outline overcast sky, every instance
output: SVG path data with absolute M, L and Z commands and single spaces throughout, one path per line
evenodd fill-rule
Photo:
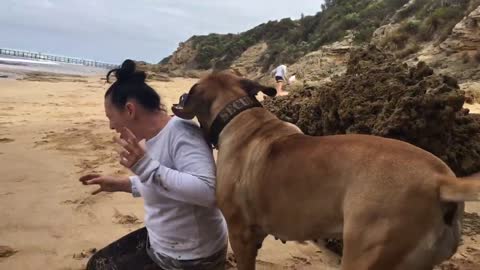
M 123 0 L 0 0 L 0 47 L 29 50 L 91 59 L 116 63 L 120 63 L 125 57 L 155 63 L 169 55 L 177 48 L 178 44 L 193 35 L 216 33 L 236 33 L 245 31 L 261 23 L 286 17 L 299 18 L 301 14 L 313 15 L 320 11 L 323 0 Z

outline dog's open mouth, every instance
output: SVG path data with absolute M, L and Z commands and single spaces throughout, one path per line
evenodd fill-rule
M 172 108 L 173 106 L 176 109 L 183 110 L 187 101 L 188 101 L 188 98 L 189 94 L 187 93 L 185 93 L 181 95 L 179 99 L 179 103 L 177 104 L 173 104 Z
M 178 104 L 173 104 L 171 108 L 173 113 L 177 116 L 184 119 L 191 119 L 195 116 L 194 114 L 190 112 L 186 112 L 187 103 L 189 98 L 189 94 L 185 93 L 180 96 Z

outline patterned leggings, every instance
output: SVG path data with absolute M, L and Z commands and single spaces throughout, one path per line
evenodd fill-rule
M 153 253 L 152 249 L 147 250 L 148 235 L 145 227 L 129 234 L 112 243 L 106 247 L 100 250 L 91 257 L 87 264 L 87 270 L 171 270 L 175 269 L 196 270 L 224 270 L 226 259 L 226 248 L 207 258 L 195 260 L 181 261 L 170 258 L 157 253 Z M 150 258 L 148 251 L 155 257 L 155 261 Z M 162 269 L 159 264 L 164 266 Z

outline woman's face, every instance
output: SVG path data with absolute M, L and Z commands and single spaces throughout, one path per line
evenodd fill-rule
M 117 107 L 112 104 L 109 96 L 106 96 L 104 104 L 106 117 L 109 119 L 109 124 L 110 128 L 115 130 L 119 134 L 124 126 L 125 127 L 129 128 L 130 116 L 127 109 L 126 108 L 122 110 L 118 109 Z

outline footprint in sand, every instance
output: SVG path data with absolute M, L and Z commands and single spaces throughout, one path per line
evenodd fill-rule
M 87 207 L 89 207 L 95 204 L 99 197 L 97 196 L 93 196 L 89 195 L 88 197 L 81 199 L 71 200 L 67 200 L 62 203 L 67 204 L 77 204 L 76 209 L 79 210 L 82 208 Z
M 142 222 L 134 214 L 128 215 L 121 214 L 116 208 L 115 210 L 114 219 L 114 223 L 119 224 L 128 225 L 141 224 Z
M 472 236 L 479 235 L 480 233 L 480 216 L 476 213 L 472 213 L 464 212 L 464 217 L 462 229 L 462 234 L 468 236 Z
M 16 250 L 8 246 L 6 246 L 0 245 L 0 258 L 10 257 L 11 256 L 18 252 L 18 250 Z
M 310 260 L 304 257 L 296 256 L 292 256 L 292 260 L 296 263 L 307 265 L 311 265 L 311 264 Z
M 225 264 L 225 269 L 227 270 L 231 270 L 236 269 L 237 264 L 235 256 L 232 252 L 228 252 L 227 255 L 226 263 Z M 257 259 L 256 262 L 257 265 L 270 268 L 277 267 L 278 267 L 278 265 L 274 263 L 266 261 L 259 259 Z
M 91 248 L 87 250 L 83 250 L 79 253 L 74 253 L 72 257 L 77 260 L 81 260 L 89 257 L 94 254 L 97 250 L 96 248 Z
M 476 254 L 480 254 L 480 250 L 476 248 L 472 247 L 471 248 L 470 246 L 466 248 L 467 253 L 471 253 L 474 254 L 472 253 Z
M 266 267 L 271 268 L 278 267 L 278 265 L 274 263 L 258 259 L 257 258 L 256 263 L 257 265 Z
M 34 143 L 34 147 L 35 147 L 47 144 L 51 141 L 45 139 L 44 140 L 36 141 Z
M 13 180 L 13 181 L 18 183 L 22 182 L 26 180 L 26 177 L 20 177 Z
M 78 199 L 74 200 L 67 200 L 60 202 L 63 204 L 77 204 L 81 201 Z
M 15 141 L 14 139 L 8 138 L 0 138 L 0 143 L 9 143 Z

